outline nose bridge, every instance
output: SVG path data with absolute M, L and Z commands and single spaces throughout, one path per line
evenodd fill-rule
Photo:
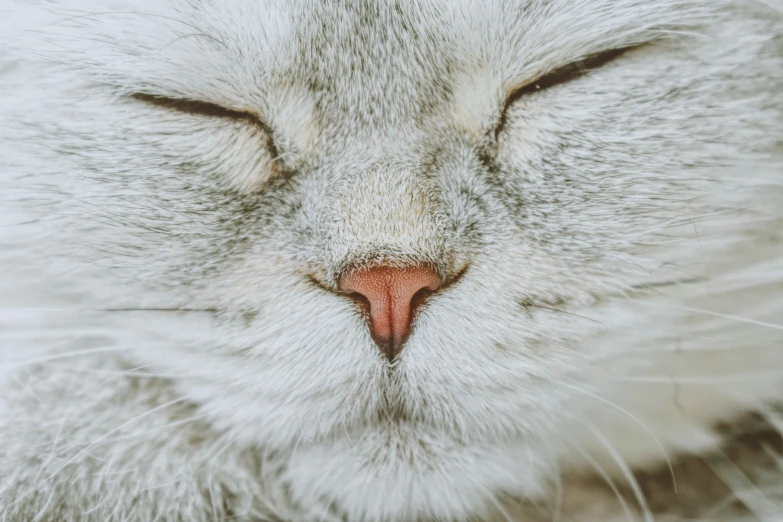
M 340 269 L 377 260 L 394 263 L 427 263 L 438 266 L 443 247 L 443 220 L 439 202 L 437 187 L 426 175 L 413 169 L 377 164 L 372 167 L 346 175 L 331 188 L 328 226 L 333 259 L 337 261 Z

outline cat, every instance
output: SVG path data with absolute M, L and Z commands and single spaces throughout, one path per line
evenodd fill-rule
M 293 0 L 5 0 L 0 25 L 0 432 L 0 512 L 5 522 L 341 521 L 362 522 L 561 520 L 781 520 L 780 402 L 783 395 L 783 13 L 778 0 L 363 0 L 326 2 Z

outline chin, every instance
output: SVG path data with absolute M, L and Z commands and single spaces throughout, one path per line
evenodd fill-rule
M 316 509 L 328 509 L 341 514 L 348 520 L 414 520 L 429 517 L 439 520 L 461 520 L 469 516 L 494 511 L 497 501 L 487 491 L 522 493 L 535 497 L 543 492 L 549 479 L 541 452 L 535 452 L 524 442 L 467 443 L 444 433 L 405 423 L 388 423 L 337 438 L 326 444 L 308 445 L 305 441 L 293 455 L 285 478 L 290 483 L 292 496 L 302 505 L 314 505 Z

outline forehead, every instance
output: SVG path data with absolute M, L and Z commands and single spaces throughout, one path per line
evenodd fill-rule
M 299 82 L 315 101 L 321 120 L 331 125 L 339 125 L 341 121 L 349 122 L 354 127 L 372 127 L 403 122 L 430 112 L 450 95 L 453 72 L 466 57 L 455 49 L 453 33 L 444 30 L 444 21 L 449 15 L 425 3 L 383 2 L 341 2 L 340 5 L 319 5 L 312 9 L 294 11 L 296 30 L 289 34 L 290 51 L 270 64 L 270 71 L 277 74 L 283 86 L 287 81 Z
M 512 81 L 531 65 L 542 67 L 552 62 L 577 58 L 601 49 L 637 42 L 678 26 L 688 24 L 702 6 L 700 0 L 359 0 L 330 2 L 310 0 L 164 0 L 147 3 L 142 10 L 135 0 L 50 0 L 46 3 L 18 1 L 18 8 L 9 24 L 32 22 L 39 36 L 49 37 L 66 60 L 69 49 L 78 65 L 88 65 L 106 80 L 169 91 L 190 89 L 238 91 L 263 89 L 275 72 L 303 71 L 313 90 L 332 89 L 339 85 L 357 86 L 344 95 L 360 93 L 361 89 L 386 83 L 389 90 L 404 95 L 410 83 L 420 84 L 424 78 L 450 77 L 465 67 L 480 65 Z M 705 5 L 717 3 L 703 0 Z
M 61 10 L 48 27 L 60 62 L 64 42 L 81 71 L 88 55 L 90 68 L 103 83 L 113 83 L 122 90 L 207 101 L 255 111 L 296 133 L 305 129 L 364 132 L 368 129 L 401 128 L 436 114 L 456 113 L 461 119 L 479 118 L 498 104 L 504 93 L 545 71 L 594 52 L 647 40 L 676 25 L 689 23 L 686 14 L 697 13 L 697 0 L 361 0 L 329 2 L 309 0 L 165 0 L 146 4 L 143 12 L 133 0 L 52 0 Z M 67 24 L 57 19 L 68 11 Z
M 217 4 L 212 5 L 215 33 L 235 34 L 233 41 L 250 44 L 247 49 L 233 48 L 234 54 L 255 53 L 256 62 L 247 65 L 262 81 L 245 83 L 266 101 L 264 110 L 274 119 L 274 113 L 285 112 L 287 118 L 298 105 L 325 128 L 360 132 L 385 127 L 398 128 L 437 115 L 453 113 L 463 126 L 478 125 L 502 100 L 504 94 L 552 68 L 605 49 L 633 44 L 656 36 L 696 6 L 690 2 L 641 0 L 359 0 L 350 2 L 272 1 L 251 4 L 245 0 L 234 0 L 235 5 L 245 6 L 232 12 Z M 245 19 L 241 24 L 235 23 L 237 14 Z M 248 71 L 238 70 L 232 73 L 240 77 Z

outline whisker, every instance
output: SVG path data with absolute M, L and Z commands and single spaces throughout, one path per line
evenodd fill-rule
M 64 312 L 89 313 L 104 313 L 127 312 L 173 312 L 186 313 L 190 312 L 197 313 L 220 313 L 222 310 L 218 308 L 200 308 L 178 307 L 151 307 L 137 308 L 133 307 L 115 308 L 55 308 L 33 307 L 1 307 L 0 311 L 41 311 Z
M 733 320 L 739 322 L 770 328 L 778 330 L 783 330 L 783 325 L 765 322 L 737 316 L 715 312 L 707 310 L 689 307 L 673 305 L 663 305 L 669 308 L 682 310 L 705 315 Z
M 584 424 L 604 447 L 620 469 L 633 493 L 636 498 L 644 518 L 646 522 L 653 522 L 654 518 L 651 511 L 646 498 L 632 470 L 615 448 L 612 447 L 608 439 L 593 425 L 586 420 Z
M 783 515 L 783 508 L 768 498 L 724 452 L 718 450 L 718 454 L 722 457 L 722 465 L 712 460 L 706 461 L 710 468 L 723 480 L 726 485 L 730 487 L 737 497 L 757 515 L 773 515 L 777 519 Z
M 86 368 L 82 367 L 57 364 L 55 368 L 72 371 L 76 373 L 84 373 L 94 375 L 106 375 L 110 377 L 100 384 L 106 384 L 117 378 L 124 376 L 165 379 L 176 379 L 200 377 L 209 377 L 210 373 L 200 373 L 182 372 L 174 373 L 137 371 L 139 368 L 154 367 L 154 365 L 146 365 L 122 371 L 109 369 L 97 368 Z
M 28 496 L 35 491 L 40 491 L 41 487 L 78 458 L 88 452 L 94 446 L 114 433 L 127 426 L 147 416 L 156 412 L 187 400 L 183 397 L 168 402 L 151 409 L 142 414 L 135 417 L 119 425 L 95 440 L 77 453 L 46 478 L 37 484 L 29 491 L 13 501 L 12 506 L 21 502 Z
M 686 278 L 663 281 L 631 285 L 629 288 L 633 290 L 651 290 L 660 288 L 664 288 L 689 284 L 702 283 L 710 280 L 702 277 L 692 277 L 690 278 Z
M 599 475 L 610 488 L 620 503 L 623 510 L 624 511 L 629 522 L 634 522 L 635 518 L 624 496 L 612 478 L 607 472 L 595 459 L 582 449 L 576 446 L 570 445 L 576 451 L 597 471 Z
M 756 373 L 744 373 L 725 376 L 694 376 L 680 377 L 671 375 L 667 376 L 610 377 L 611 380 L 615 381 L 645 384 L 670 384 L 675 383 L 693 385 L 710 385 L 727 383 L 751 381 L 761 379 L 769 379 L 773 380 L 783 377 L 783 372 L 760 372 Z
M 573 390 L 595 399 L 607 405 L 629 417 L 649 435 L 656 444 L 661 452 L 669 469 L 675 494 L 678 490 L 673 466 L 670 457 L 661 442 L 655 435 L 639 418 L 620 406 L 606 399 L 581 388 L 564 383 L 565 382 L 552 381 L 552 382 Z
M 185 313 L 218 313 L 222 310 L 215 308 L 109 308 L 105 309 L 84 310 L 86 311 L 115 313 L 118 312 L 162 312 Z
M 730 506 L 739 502 L 743 502 L 742 498 L 754 492 L 759 492 L 766 496 L 767 494 L 778 495 L 783 494 L 783 487 L 779 486 L 773 486 L 761 488 L 754 486 L 751 488 L 741 489 L 737 489 L 728 494 L 717 503 L 712 506 L 707 512 L 702 515 L 698 522 L 710 522 L 714 521 L 719 513 Z M 779 518 L 769 519 L 769 522 L 777 522 Z M 758 513 L 753 514 L 758 516 Z
M 132 440 L 143 436 L 152 434 L 168 428 L 172 428 L 186 425 L 194 421 L 202 419 L 209 416 L 209 412 L 201 412 L 195 415 L 169 423 L 157 425 L 152 428 L 114 437 L 106 438 L 95 444 L 103 444 L 107 442 L 125 441 Z M 73 449 L 79 446 L 74 446 L 67 449 Z
M 671 338 L 659 338 L 657 347 L 654 343 L 648 343 L 643 347 L 638 346 L 630 348 L 620 349 L 594 358 L 597 362 L 624 357 L 646 355 L 652 353 L 664 355 L 671 354 L 705 353 L 723 351 L 734 351 L 738 349 L 749 349 L 748 345 L 742 346 L 734 340 L 719 336 L 706 334 L 689 334 Z M 683 341 L 698 341 L 698 344 L 689 343 L 686 347 L 682 345 Z M 671 347 L 660 346 L 663 342 L 675 345 Z
M 555 494 L 554 505 L 551 522 L 560 522 L 563 513 L 564 487 L 562 474 L 562 469 L 559 461 L 554 457 L 549 464 L 554 467 L 556 471 L 553 475 L 556 479 L 555 488 Z M 546 438 L 541 439 L 541 443 L 547 447 L 549 455 L 555 455 L 551 445 Z M 530 446 L 528 443 L 528 449 L 530 452 Z
M 38 364 L 50 361 L 99 353 L 108 353 L 128 350 L 126 347 L 107 347 L 104 348 L 81 350 L 37 358 L 19 361 L 12 361 L 8 363 L 3 363 L 3 369 L 19 368 L 30 365 Z
M 523 306 L 528 307 L 543 309 L 554 312 L 572 316 L 582 319 L 590 321 L 598 324 L 606 328 L 605 324 L 595 319 L 562 310 L 555 308 L 540 305 L 532 303 L 525 302 Z

